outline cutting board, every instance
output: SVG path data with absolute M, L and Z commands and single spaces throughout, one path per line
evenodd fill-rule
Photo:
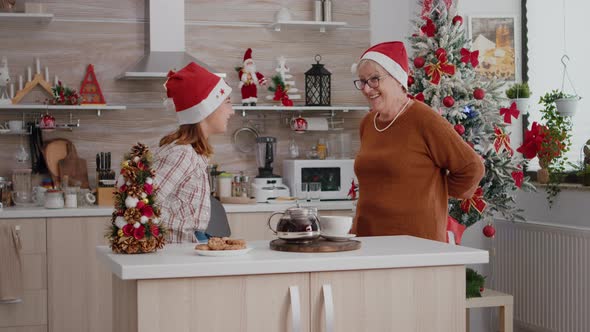
M 59 173 L 60 181 L 63 181 L 65 176 L 68 176 L 69 181 L 68 185 L 75 185 L 75 182 L 79 182 L 81 188 L 89 188 L 89 185 L 86 160 L 79 158 L 76 150 L 72 142 L 67 143 L 67 154 L 65 158 L 59 161 Z
M 336 241 L 331 241 L 321 238 L 308 243 L 298 243 L 288 242 L 282 239 L 276 239 L 270 242 L 270 249 L 279 251 L 298 252 L 305 252 L 309 253 L 314 252 L 333 252 L 357 250 L 361 247 L 361 242 L 356 240 Z
M 71 143 L 68 139 L 58 138 L 47 142 L 45 144 L 42 151 L 48 170 L 53 182 L 55 187 L 60 187 L 59 170 L 59 161 L 63 159 L 67 156 L 67 144 Z

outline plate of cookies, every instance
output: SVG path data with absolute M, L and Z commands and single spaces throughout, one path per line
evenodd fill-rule
M 204 256 L 212 256 L 216 257 L 244 255 L 245 254 L 252 250 L 252 248 L 247 247 L 245 240 L 239 239 L 234 239 L 226 237 L 221 238 L 219 237 L 210 237 L 207 244 L 198 244 L 195 248 L 197 254 Z

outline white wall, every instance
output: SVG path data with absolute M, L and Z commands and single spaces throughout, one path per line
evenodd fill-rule
M 540 1 L 530 0 L 527 4 L 527 13 L 529 36 L 528 44 L 529 50 L 529 77 L 535 104 L 543 94 L 552 90 L 561 88 L 563 69 L 561 58 L 566 52 L 569 56 L 568 69 L 569 74 L 577 93 L 583 97 L 578 106 L 578 113 L 573 117 L 572 148 L 567 155 L 570 161 L 579 162 L 581 147 L 590 137 L 590 113 L 588 109 L 590 105 L 590 69 L 586 63 L 590 49 L 590 45 L 587 41 L 587 29 L 584 25 L 587 21 L 587 14 L 590 10 L 590 3 L 584 0 L 574 0 Z M 532 121 L 538 121 L 541 117 L 538 111 L 540 105 L 536 105 L 531 115 Z M 565 91 L 573 94 L 573 91 L 566 78 Z M 564 1 L 565 1 L 565 37 L 564 34 Z

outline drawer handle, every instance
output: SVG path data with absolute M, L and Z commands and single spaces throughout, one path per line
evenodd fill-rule
M 298 286 L 291 286 L 289 287 L 291 307 L 292 321 L 292 332 L 301 332 L 301 310 L 300 303 L 299 290 Z
M 330 284 L 324 284 L 322 287 L 323 298 L 324 302 L 325 320 L 325 332 L 334 332 L 334 317 L 333 298 L 332 289 Z
M 4 300 L 0 300 L 0 304 L 18 304 L 23 302 L 24 301 L 20 298 L 16 298 L 18 299 Z

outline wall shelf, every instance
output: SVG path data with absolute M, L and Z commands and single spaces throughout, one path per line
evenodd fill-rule
M 269 110 L 274 111 L 340 111 L 344 112 L 353 111 L 368 111 L 370 107 L 360 106 L 306 106 L 302 105 L 286 106 L 275 105 L 265 106 L 250 106 L 234 105 L 232 109 L 239 111 L 265 111 Z
M 318 30 L 321 32 L 326 32 L 327 30 L 331 30 L 347 26 L 347 22 L 319 21 L 280 21 L 269 24 L 269 28 L 270 28 L 277 32 L 282 30 L 283 28 L 305 29 L 310 30 Z
M 57 111 L 63 110 L 66 111 L 70 111 L 74 110 L 78 111 L 82 111 L 86 110 L 91 111 L 97 111 L 97 116 L 101 116 L 101 111 L 108 110 L 126 110 L 127 106 L 117 105 L 55 105 L 33 104 L 4 104 L 0 106 L 0 110 L 29 110 L 50 111 L 48 110 Z
M 53 14 L 43 13 L 0 13 L 0 23 L 28 23 L 47 24 L 53 20 L 54 16 Z

